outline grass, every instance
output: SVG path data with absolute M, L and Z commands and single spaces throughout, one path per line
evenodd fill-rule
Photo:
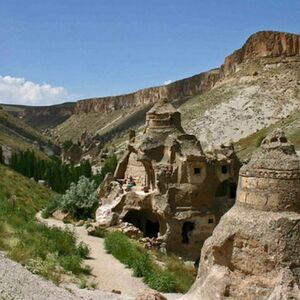
M 278 122 L 260 130 L 247 137 L 242 139 L 235 144 L 235 149 L 236 147 L 238 157 L 243 160 L 244 159 L 249 159 L 251 155 L 260 145 L 263 139 L 270 133 L 277 128 L 280 128 L 284 130 L 289 141 L 295 145 L 296 150 L 300 151 L 300 111 L 296 111 L 285 119 L 278 121 Z
M 110 253 L 125 265 L 133 270 L 134 276 L 139 277 L 143 277 L 143 281 L 150 287 L 160 292 L 179 292 L 184 293 L 188 291 L 194 281 L 196 272 L 194 268 L 187 267 L 184 263 L 174 256 L 168 256 L 154 252 L 148 251 L 145 249 L 135 241 L 129 239 L 125 234 L 117 232 L 113 232 L 111 233 L 107 233 L 105 239 L 105 246 L 108 253 Z M 162 267 L 156 260 L 160 260 L 165 267 Z
M 24 177 L 16 173 L 4 166 L 0 164 L 0 249 L 6 251 L 8 256 L 12 259 L 28 267 L 32 272 L 59 283 L 63 274 L 74 274 L 80 276 L 91 271 L 87 268 L 82 266 L 82 260 L 88 256 L 89 250 L 86 245 L 82 244 L 76 245 L 76 239 L 74 233 L 70 231 L 65 231 L 55 228 L 51 228 L 39 223 L 35 219 L 35 214 L 45 206 L 53 194 L 51 191 Z
M 107 231 L 105 228 L 101 228 L 99 227 L 97 228 L 89 234 L 92 236 L 98 237 L 101 238 L 105 238 L 108 232 Z

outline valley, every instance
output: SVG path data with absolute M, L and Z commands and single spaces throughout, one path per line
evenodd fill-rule
M 167 84 L 143 89 L 127 94 L 86 99 L 49 106 L 35 106 L 0 104 L 0 299 L 67 299 L 158 300 L 273 299 L 300 299 L 299 247 L 300 143 L 300 34 L 273 31 L 262 31 L 252 34 L 241 47 L 225 57 L 222 66 Z M 16 269 L 21 286 L 14 292 L 11 268 Z M 32 296 L 29 287 L 31 283 L 47 291 L 45 298 L 36 290 Z

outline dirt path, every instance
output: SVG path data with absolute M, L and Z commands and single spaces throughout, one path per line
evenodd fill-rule
M 104 246 L 104 239 L 88 235 L 86 230 L 83 225 L 80 227 L 69 224 L 65 224 L 61 221 L 52 218 L 46 219 L 41 218 L 40 212 L 37 215 L 37 219 L 49 226 L 54 226 L 62 228 L 68 228 L 74 231 L 79 242 L 85 242 L 90 248 L 90 259 L 84 261 L 86 265 L 89 265 L 92 269 L 92 273 L 94 276 L 100 290 L 111 292 L 113 289 L 121 291 L 123 295 L 134 297 L 140 292 L 149 288 L 143 283 L 141 278 L 132 277 L 132 271 L 122 264 L 111 255 L 106 253 Z

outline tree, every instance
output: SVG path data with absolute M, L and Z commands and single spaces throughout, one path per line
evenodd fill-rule
M 105 161 L 104 165 L 101 169 L 100 173 L 96 175 L 93 177 L 98 185 L 103 181 L 107 173 L 114 173 L 115 170 L 117 166 L 117 162 L 118 163 L 116 155 L 114 154 Z
M 62 197 L 62 209 L 66 212 L 70 213 L 73 218 L 80 219 L 86 219 L 92 216 L 97 206 L 98 202 L 95 182 L 90 180 L 84 176 L 81 176 L 77 184 L 71 183 L 70 187 Z

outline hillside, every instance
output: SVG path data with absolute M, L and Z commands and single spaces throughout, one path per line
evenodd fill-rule
M 300 35 L 268 31 L 266 32 L 259 32 L 251 36 L 241 48 L 225 58 L 224 63 L 220 68 L 178 81 L 166 86 L 145 89 L 134 93 L 120 96 L 82 100 L 77 102 L 72 116 L 54 129 L 52 133 L 57 139 L 62 141 L 70 138 L 75 140 L 79 138 L 82 132 L 87 131 L 101 139 L 105 142 L 126 132 L 130 127 L 137 128 L 143 124 L 146 112 L 156 100 L 166 97 L 175 103 L 182 113 L 183 125 L 186 131 L 196 135 L 203 142 L 204 146 L 238 141 L 287 117 L 299 108 L 300 102 L 299 89 L 300 67 Z
M 11 151 L 20 150 L 31 149 L 35 151 L 40 157 L 46 158 L 46 154 L 51 155 L 58 152 L 59 148 L 52 143 L 51 141 L 38 131 L 34 129 L 30 126 L 21 120 L 15 117 L 3 109 L 0 109 L 0 145 L 3 147 L 5 156 L 9 158 Z
M 56 126 L 63 122 L 70 117 L 73 113 L 75 103 L 71 102 L 67 102 L 69 103 L 64 103 L 56 105 L 48 106 L 35 106 L 14 105 L 2 104 L 3 108 L 14 116 L 21 119 L 28 124 L 33 127 L 39 130 L 43 130 L 55 127 Z
M 290 57 L 280 58 L 262 58 L 248 61 L 240 65 L 238 69 L 232 74 L 227 76 L 218 82 L 211 91 L 189 99 L 185 104 L 180 107 L 182 114 L 184 128 L 191 133 L 196 135 L 200 139 L 204 146 L 223 143 L 236 142 L 262 129 L 278 122 L 288 117 L 296 111 L 300 109 L 300 57 Z

